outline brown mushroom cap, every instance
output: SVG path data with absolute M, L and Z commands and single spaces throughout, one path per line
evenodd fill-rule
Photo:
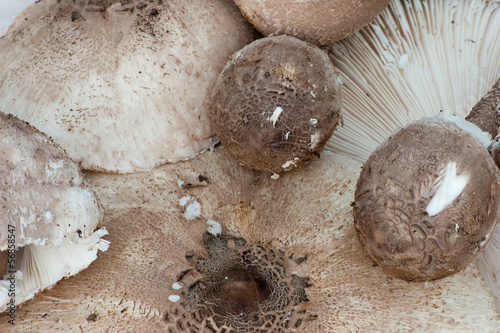
M 26 332 L 49 331 L 120 331 L 167 332 L 175 309 L 185 300 L 181 294 L 188 292 L 190 286 L 202 277 L 195 265 L 196 258 L 207 258 L 208 254 L 202 240 L 207 228 L 207 217 L 222 224 L 223 233 L 244 238 L 249 246 L 260 246 L 286 260 L 278 260 L 274 265 L 282 265 L 288 274 L 309 278 L 310 287 L 306 289 L 307 302 L 300 303 L 300 307 L 318 318 L 304 322 L 298 332 L 391 332 L 416 329 L 429 332 L 448 331 L 496 331 L 499 324 L 492 298 L 473 265 L 451 277 L 427 283 L 410 283 L 387 275 L 374 265 L 356 238 L 351 207 L 360 164 L 346 158 L 326 152 L 309 166 L 283 174 L 279 182 L 271 180 L 268 175 L 241 167 L 224 149 L 217 149 L 212 153 L 199 155 L 196 159 L 162 166 L 150 172 L 122 175 L 95 173 L 85 173 L 104 206 L 104 222 L 110 233 L 108 237 L 112 245 L 90 267 L 74 277 L 64 280 L 16 310 L 16 327 L 7 323 L 8 317 L 0 317 L 0 331 L 17 332 L 21 326 Z M 179 208 L 179 198 L 187 195 L 197 196 L 202 208 L 202 217 L 187 222 Z M 211 181 L 207 186 L 180 188 L 177 184 L 178 177 L 185 169 L 203 175 Z M 172 303 L 168 298 L 172 295 L 182 296 L 178 303 Z M 180 280 L 185 284 L 180 290 L 172 285 Z M 181 328 L 173 328 L 171 332 L 180 332 Z
M 233 2 L 225 0 L 214 0 L 195 2 L 179 0 L 169 1 L 96 1 L 46 0 L 32 5 L 21 14 L 6 36 L 0 38 L 0 109 L 7 113 L 12 113 L 52 137 L 71 157 L 86 169 L 126 172 L 150 169 L 162 163 L 177 161 L 192 157 L 216 143 L 208 115 L 209 91 L 230 55 L 254 39 L 255 31 L 244 19 Z
M 317 47 L 290 36 L 277 36 L 260 39 L 246 46 L 235 54 L 221 73 L 214 88 L 211 106 L 213 127 L 220 140 L 234 158 L 241 164 L 254 169 L 278 173 L 303 165 L 308 162 L 321 151 L 333 132 L 339 120 L 341 85 L 335 70 L 326 54 Z
M 324 45 L 347 37 L 367 24 L 385 8 L 390 0 L 334 0 L 302 1 L 234 0 L 249 22 L 265 35 L 276 34 L 288 34 L 315 44 Z
M 373 153 L 363 166 L 355 194 L 354 217 L 358 237 L 374 261 L 387 273 L 406 280 L 419 281 L 432 280 L 453 274 L 467 266 L 474 259 L 490 237 L 498 217 L 498 201 L 500 197 L 500 174 L 488 152 L 476 137 L 464 131 L 452 122 L 438 117 L 413 123 L 394 134 Z

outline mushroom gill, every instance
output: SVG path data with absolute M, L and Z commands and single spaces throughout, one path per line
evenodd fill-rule
M 90 1 L 44 0 L 29 6 L 0 40 L 0 110 L 14 114 L 50 136 L 76 161 L 87 169 L 121 172 L 130 172 L 150 169 L 160 164 L 191 158 L 216 143 L 208 115 L 209 89 L 230 55 L 248 43 L 258 34 L 244 19 L 235 4 L 227 0 L 190 1 L 180 0 L 161 1 L 117 0 Z
M 35 293 L 51 287 L 63 278 L 76 274 L 96 259 L 98 250 L 106 250 L 109 243 L 101 238 L 108 233 L 104 228 L 98 230 L 98 225 L 102 219 L 102 210 L 94 194 L 85 185 L 78 164 L 72 161 L 65 152 L 45 135 L 24 122 L 11 115 L 0 113 L 0 250 L 3 256 L 0 274 L 4 278 L 0 282 L 0 305 L 1 311 L 8 309 L 7 318 L 12 319 L 11 314 L 16 312 L 14 307 L 33 297 Z
M 305 318 L 299 325 L 299 332 L 402 331 L 415 327 L 423 331 L 495 331 L 499 324 L 493 301 L 475 267 L 471 266 L 451 277 L 427 283 L 410 283 L 388 276 L 372 264 L 356 238 L 351 209 L 360 164 L 345 157 L 327 152 L 303 169 L 290 171 L 277 180 L 270 179 L 266 173 L 254 171 L 239 166 L 225 150 L 217 148 L 213 153 L 200 154 L 196 159 L 163 166 L 149 172 L 117 175 L 86 172 L 85 176 L 99 197 L 104 208 L 104 222 L 110 232 L 109 239 L 113 245 L 88 268 L 76 276 L 59 282 L 54 288 L 41 294 L 17 309 L 18 324 L 26 331 L 115 331 L 182 332 L 190 329 L 177 327 L 176 322 L 228 324 L 215 316 L 238 313 L 236 320 L 255 309 L 262 309 L 272 299 L 273 287 L 264 276 L 277 269 L 286 276 L 283 281 L 291 293 L 296 289 L 298 295 L 296 308 L 281 307 L 295 311 L 293 318 Z M 179 199 L 188 195 L 194 197 L 201 204 L 201 216 L 190 221 L 185 218 L 179 207 Z M 178 184 L 179 176 L 188 171 L 208 178 L 208 185 L 182 188 Z M 241 290 L 240 286 L 259 293 L 253 298 L 227 296 L 223 290 Z M 206 234 L 208 220 L 220 222 L 222 233 L 216 237 Z M 280 322 L 269 317 L 265 322 L 267 331 L 286 332 Z M 0 318 L 0 331 L 13 332 L 16 328 L 7 324 L 7 318 Z M 256 255 L 250 260 L 242 254 L 248 250 Z M 210 326 L 201 326 L 197 332 L 210 331 Z M 221 268 L 215 273 L 212 268 L 216 262 Z M 221 327 L 213 327 L 212 332 L 223 332 Z M 194 306 L 199 311 L 186 311 Z M 205 308 L 205 301 L 214 304 Z M 277 310 L 283 305 L 273 304 Z
M 327 50 L 334 65 L 342 72 L 343 88 L 343 112 L 344 126 L 336 129 L 326 148 L 364 163 L 376 147 L 397 129 L 423 117 L 431 117 L 440 113 L 449 114 L 465 118 L 476 104 L 490 89 L 500 76 L 500 24 L 500 3 L 496 1 L 480 1 L 466 0 L 459 3 L 449 0 L 423 1 L 405 1 L 397 0 L 391 2 L 387 8 L 367 26 L 349 38 L 327 46 Z

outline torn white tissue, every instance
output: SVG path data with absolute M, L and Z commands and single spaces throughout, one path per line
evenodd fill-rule
M 435 216 L 451 204 L 461 193 L 465 187 L 469 179 L 469 175 L 457 175 L 457 167 L 456 162 L 450 161 L 445 168 L 440 171 L 439 175 L 434 182 L 433 187 L 431 191 L 434 195 L 427 206 L 426 211 L 429 216 Z

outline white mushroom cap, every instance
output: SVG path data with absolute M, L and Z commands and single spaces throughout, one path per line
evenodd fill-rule
M 0 251 L 9 252 L 7 265 L 1 273 L 4 279 L 0 281 L 0 307 L 2 311 L 13 301 L 17 305 L 32 297 L 39 291 L 50 287 L 63 278 L 77 273 L 88 266 L 97 256 L 98 249 L 106 251 L 108 243 L 100 238 L 108 233 L 104 228 L 96 230 L 102 219 L 102 210 L 94 194 L 83 187 L 79 166 L 69 158 L 65 152 L 42 133 L 17 118 L 0 113 L 0 141 L 2 145 L 0 156 Z
M 208 115 L 209 92 L 218 74 L 231 54 L 252 40 L 256 32 L 244 19 L 234 3 L 226 0 L 213 0 L 194 3 L 179 0 L 166 2 L 156 1 L 111 1 L 86 7 L 69 0 L 47 0 L 32 5 L 20 15 L 5 37 L 0 39 L 0 109 L 27 121 L 51 137 L 85 168 L 122 172 L 146 170 L 166 162 L 174 162 L 192 157 L 216 143 Z
M 343 73 L 344 89 L 343 109 L 344 125 L 336 130 L 326 148 L 362 162 L 395 130 L 415 120 L 441 113 L 450 114 L 465 118 L 472 108 L 491 87 L 500 76 L 500 55 L 500 37 L 500 3 L 495 1 L 460 1 L 443 0 L 428 2 L 408 2 L 395 0 L 369 25 L 349 38 L 329 46 L 328 50 L 333 63 Z
M 169 323 L 164 317 L 173 318 L 172 307 L 179 307 L 185 300 L 182 296 L 199 277 L 187 258 L 207 256 L 202 241 L 209 219 L 219 222 L 223 231 L 245 239 L 249 243 L 271 248 L 296 258 L 307 258 L 284 266 L 290 274 L 309 277 L 311 286 L 306 289 L 307 302 L 303 304 L 307 312 L 319 317 L 304 324 L 299 332 L 404 331 L 412 328 L 430 332 L 472 331 L 493 332 L 500 326 L 493 301 L 473 265 L 451 277 L 428 283 L 409 283 L 388 276 L 372 264 L 356 238 L 351 210 L 356 181 L 361 165 L 347 158 L 326 152 L 309 166 L 283 175 L 277 181 L 270 179 L 267 174 L 249 170 L 238 165 L 223 148 L 213 153 L 203 154 L 192 160 L 163 166 L 150 172 L 121 175 L 92 173 L 87 175 L 89 182 L 100 198 L 105 211 L 104 221 L 108 228 L 113 246 L 87 269 L 74 277 L 63 281 L 16 310 L 19 327 L 35 327 L 41 331 L 130 331 L 165 332 Z M 202 216 L 190 221 L 184 219 L 178 205 L 179 199 L 187 195 L 197 197 L 202 207 Z M 177 186 L 178 174 L 185 169 L 206 176 L 210 181 L 209 186 L 181 188 Z M 0 318 L 0 330 L 8 333 L 16 330 Z M 171 285 L 181 280 L 182 289 L 174 289 Z

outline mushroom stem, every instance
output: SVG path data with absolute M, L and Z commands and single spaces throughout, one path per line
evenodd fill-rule
M 494 137 L 499 134 L 500 122 L 500 79 L 495 83 L 490 91 L 473 107 L 471 112 L 466 118 L 466 120 L 473 123 L 482 130 L 489 133 Z

